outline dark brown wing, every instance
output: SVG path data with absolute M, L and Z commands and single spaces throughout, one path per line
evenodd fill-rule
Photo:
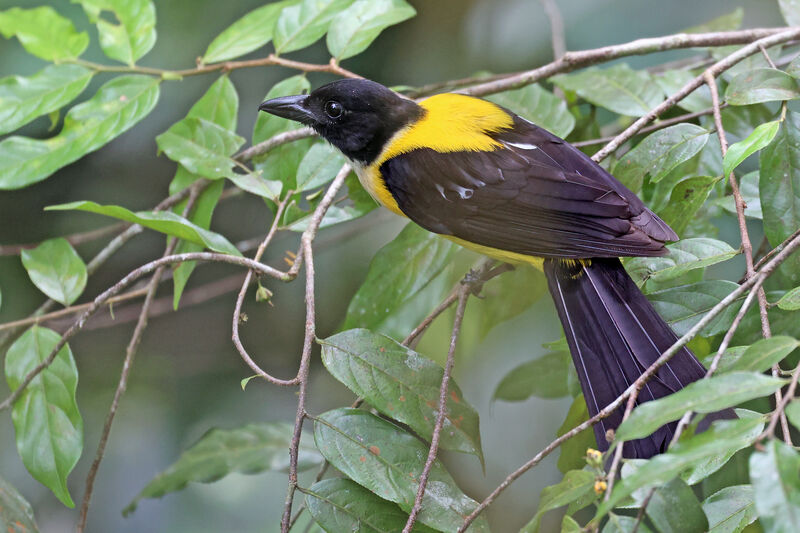
M 416 223 L 433 232 L 457 237 L 476 244 L 533 256 L 559 258 L 578 258 L 664 255 L 664 241 L 677 240 L 677 235 L 630 191 L 584 154 L 564 141 L 527 121 L 515 116 L 514 128 L 493 136 L 505 147 L 491 152 L 460 152 L 442 153 L 427 149 L 418 149 L 386 161 L 380 169 L 387 186 L 403 212 Z

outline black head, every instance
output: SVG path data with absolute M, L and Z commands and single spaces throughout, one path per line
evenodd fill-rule
M 351 160 L 367 164 L 376 158 L 392 135 L 421 116 L 423 111 L 416 103 L 401 96 L 380 84 L 364 79 L 344 79 L 322 86 L 309 94 L 276 98 L 264 102 L 259 106 L 260 110 L 310 126 Z

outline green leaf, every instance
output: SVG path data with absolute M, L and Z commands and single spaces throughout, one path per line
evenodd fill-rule
M 783 295 L 780 299 L 776 304 L 779 308 L 785 310 L 789 311 L 800 310 L 800 287 L 795 287 Z
M 396 504 L 380 498 L 368 490 L 348 479 L 334 478 L 318 482 L 309 489 L 304 490 L 306 506 L 316 522 L 328 532 L 390 533 L 395 533 L 403 529 L 408 519 L 408 514 L 402 511 Z M 435 533 L 433 530 L 422 524 L 417 523 L 412 531 L 418 533 Z
M 746 105 L 771 101 L 791 100 L 800 97 L 800 89 L 795 78 L 784 72 L 773 68 L 759 68 L 737 74 L 730 82 L 725 93 L 725 100 L 732 105 Z
M 269 471 L 287 472 L 289 464 L 288 450 L 293 434 L 293 426 L 287 423 L 274 422 L 268 423 L 249 424 L 236 429 L 211 429 L 198 441 L 181 455 L 175 463 L 154 478 L 123 511 L 124 516 L 136 510 L 139 501 L 146 498 L 159 498 L 168 493 L 182 490 L 190 482 L 210 483 L 218 480 L 232 473 L 253 474 Z M 314 447 L 300 444 L 297 469 L 305 470 L 321 463 L 322 459 Z
M 703 24 L 691 27 L 682 31 L 685 33 L 700 33 L 724 31 L 730 31 L 739 29 L 742 23 L 743 15 L 743 9 L 739 7 L 732 12 L 713 19 Z
M 649 293 L 647 297 L 661 316 L 665 319 L 679 336 L 687 332 L 709 311 L 724 298 L 739 286 L 734 282 L 723 280 L 709 280 Z M 701 336 L 711 336 L 725 331 L 731 324 L 737 312 L 736 305 L 729 305 L 700 332 Z
M 788 403 L 785 409 L 785 412 L 789 421 L 797 428 L 800 429 L 800 400 L 794 399 Z
M 356 55 L 364 51 L 378 36 L 386 28 L 413 17 L 416 13 L 415 9 L 404 0 L 358 0 L 348 8 L 338 14 L 331 22 L 327 37 L 327 46 L 332 56 L 338 60 L 342 60 Z
M 788 26 L 796 26 L 800 25 L 800 1 L 796 0 L 778 0 L 781 13 Z
M 479 320 L 475 327 L 481 338 L 485 337 L 494 327 L 523 313 L 547 293 L 546 281 L 541 271 L 529 265 L 519 264 L 512 270 L 490 280 L 483 286 L 481 299 L 476 299 L 470 302 L 470 314 Z
M 227 130 L 235 131 L 236 127 L 239 101 L 237 92 L 235 87 L 226 74 L 218 78 L 208 89 L 204 94 L 191 108 L 186 117 L 202 119 L 213 123 Z
M 265 180 L 260 174 L 254 173 L 248 174 L 235 174 L 228 178 L 240 189 L 273 201 L 278 201 L 282 188 L 282 183 L 278 181 Z M 331 206 L 332 209 L 337 206 Z
M 561 533 L 581 533 L 582 529 L 580 525 L 576 520 L 569 516 L 565 515 L 562 520 Z
M 71 21 L 57 13 L 53 8 L 48 6 L 29 9 L 13 8 L 0 12 L 0 31 L 6 39 L 16 36 L 26 51 L 44 60 L 56 62 L 78 58 L 89 44 L 89 35 L 85 32 L 78 32 Z
M 621 440 L 630 440 L 647 436 L 666 423 L 679 419 L 687 412 L 710 413 L 724 409 L 755 398 L 769 395 L 788 382 L 785 380 L 766 376 L 753 372 L 730 372 L 694 382 L 673 394 L 660 399 L 639 404 L 619 427 L 615 436 Z
M 11 132 L 38 117 L 56 111 L 76 98 L 87 86 L 93 75 L 92 71 L 76 65 L 49 65 L 31 77 L 11 76 L 0 79 L 0 128 L 0 134 Z
M 753 171 L 741 177 L 739 181 L 739 189 L 746 206 L 744 212 L 746 217 L 762 219 L 763 217 L 759 192 L 759 171 Z M 730 213 L 736 214 L 735 200 L 732 194 L 714 200 L 715 204 L 720 206 Z
M 232 255 L 241 256 L 240 252 L 222 235 L 206 230 L 171 212 L 161 211 L 157 212 L 141 211 L 136 213 L 119 206 L 109 205 L 105 206 L 89 201 L 79 201 L 70 203 L 47 207 L 46 210 L 80 210 L 109 216 L 136 224 L 197 244 L 203 245 L 209 249 L 218 252 Z
M 346 331 L 320 341 L 322 348 L 322 362 L 331 374 L 370 405 L 385 415 L 407 425 L 423 438 L 430 441 L 438 414 L 438 403 L 443 370 L 439 365 L 388 337 L 376 334 L 364 329 L 355 329 Z M 448 391 L 447 411 L 441 437 L 441 448 L 474 454 L 483 462 L 478 414 L 463 398 L 463 394 L 456 383 L 451 379 Z
M 669 201 L 666 207 L 657 211 L 658 215 L 680 235 L 685 231 L 697 212 L 704 204 L 715 184 L 723 178 L 711 176 L 697 176 L 680 181 L 671 191 Z
M 690 487 L 680 479 L 673 479 L 662 487 L 658 488 L 653 494 L 646 509 L 647 515 L 660 533 L 674 533 L 703 532 L 708 531 L 708 522 L 699 501 Z
M 790 236 L 800 225 L 800 113 L 789 112 L 773 142 L 760 152 L 760 178 L 759 189 L 763 214 L 764 232 L 770 244 L 774 247 Z M 795 254 L 782 265 L 781 271 L 793 282 L 800 282 L 800 255 Z
M 37 248 L 21 250 L 21 260 L 33 284 L 49 297 L 67 306 L 71 305 L 82 293 L 87 283 L 87 274 L 86 265 L 68 241 L 63 238 L 56 238 L 42 242 Z
M 411 511 L 418 488 L 418 479 L 423 469 L 428 452 L 428 446 L 399 427 L 366 411 L 354 409 L 336 409 L 325 413 L 315 420 L 314 431 L 317 448 L 330 463 L 344 474 L 381 498 L 397 503 L 406 513 Z M 479 505 L 460 490 L 441 462 L 437 459 L 433 464 L 424 496 L 418 521 L 440 531 L 455 532 L 463 522 L 463 518 Z M 488 525 L 482 515 L 473 524 L 469 531 L 488 531 Z
M 233 176 L 235 163 L 231 156 L 244 143 L 244 139 L 233 132 L 207 120 L 199 118 L 185 118 L 171 126 L 167 131 L 156 137 L 156 141 L 160 150 L 164 152 L 169 158 L 179 163 L 192 173 L 211 179 Z
M 749 156 L 768 145 L 773 139 L 779 130 L 780 122 L 776 120 L 757 126 L 747 138 L 730 146 L 723 160 L 723 173 L 726 177 L 740 164 Z
M 156 33 L 155 29 L 156 19 L 155 6 L 151 0 L 72 0 L 73 3 L 81 4 L 88 17 L 97 27 L 100 39 L 100 45 L 104 53 L 109 57 L 127 64 L 132 65 L 152 48 L 156 40 Z M 101 16 L 104 12 L 111 13 L 113 22 L 106 17 Z
M 654 80 L 661 87 L 665 94 L 670 95 L 677 93 L 678 91 L 695 77 L 689 70 L 668 70 L 654 76 Z M 695 90 L 677 104 L 680 107 L 690 112 L 699 112 L 704 111 L 712 107 L 712 103 L 711 94 L 708 86 L 704 84 Z
M 378 251 L 372 259 L 366 278 L 349 305 L 343 329 L 359 327 L 375 329 L 404 304 L 421 291 L 441 272 L 449 265 L 452 257 L 457 248 L 453 243 L 429 232 L 410 222 L 396 238 Z
M 602 530 L 602 533 L 633 533 L 637 523 L 637 519 L 634 517 L 621 515 L 617 515 L 613 513 L 609 513 L 608 521 Z M 651 533 L 651 530 L 643 523 L 639 520 L 638 528 L 635 530 L 639 533 Z
M 560 454 L 557 462 L 558 470 L 564 473 L 570 470 L 579 469 L 586 465 L 586 450 L 597 446 L 593 430 L 591 427 L 580 432 L 573 438 L 566 441 L 560 447 Z M 573 401 L 564 421 L 557 432 L 557 436 L 561 436 L 580 424 L 589 419 L 587 406 L 583 394 L 579 393 Z
M 705 128 L 689 123 L 681 123 L 652 133 L 621 158 L 614 167 L 614 176 L 634 190 L 639 190 L 645 177 L 649 175 L 651 184 L 658 182 L 677 166 L 698 154 L 708 141 L 709 133 Z
M 723 488 L 710 496 L 701 504 L 709 523 L 709 533 L 739 533 L 757 518 L 755 510 L 753 486 L 749 485 L 737 485 Z
M 558 75 L 551 78 L 551 81 L 566 91 L 573 91 L 586 100 L 598 106 L 606 108 L 621 115 L 640 116 L 647 114 L 650 110 L 660 104 L 664 98 L 663 92 L 647 71 L 638 71 L 631 69 L 628 65 L 623 63 L 606 69 L 592 68 L 586 69 L 576 73 Z
M 300 4 L 287 7 L 282 10 L 275 27 L 274 42 L 276 53 L 281 54 L 305 48 L 315 42 L 325 34 L 333 18 L 351 4 L 353 0 L 303 0 Z
M 262 47 L 272 40 L 277 20 L 284 7 L 295 5 L 301 0 L 282 0 L 284 1 L 270 3 L 253 10 L 238 19 L 221 33 L 210 43 L 202 60 L 206 64 L 229 60 L 246 54 Z
M 569 372 L 572 365 L 572 360 L 569 351 L 548 352 L 545 355 L 516 367 L 505 375 L 495 390 L 492 398 L 507 401 L 523 401 L 532 396 L 544 398 L 557 398 L 569 395 Z
M 764 416 L 756 418 L 743 418 L 732 420 L 721 420 L 713 422 L 710 428 L 677 443 L 666 452 L 645 461 L 635 472 L 616 483 L 610 498 L 599 506 L 593 521 L 597 521 L 635 491 L 643 488 L 662 485 L 693 466 L 717 457 L 722 454 L 732 453 L 747 446 L 757 437 L 764 422 Z
M 749 346 L 737 357 L 722 357 L 719 372 L 743 371 L 763 372 L 769 369 L 774 365 L 781 361 L 799 346 L 800 342 L 791 337 L 778 335 L 774 337 L 759 340 Z
M 640 257 L 632 258 L 624 264 L 626 269 L 635 280 L 652 284 L 657 284 L 680 277 L 693 270 L 699 269 L 728 260 L 739 253 L 723 241 L 707 238 L 690 238 L 666 245 L 669 255 L 661 257 Z
M 36 525 L 32 507 L 14 487 L 0 476 L 0 531 L 11 533 L 38 533 L 39 529 Z
M 764 446 L 764 451 L 755 451 L 750 457 L 750 478 L 754 489 L 755 505 L 760 521 L 766 533 L 777 533 L 794 531 L 800 522 L 800 464 L 800 453 L 777 439 L 771 439 Z
M 39 373 L 25 389 L 12 407 L 12 418 L 15 430 L 17 448 L 23 463 L 34 478 L 50 489 L 61 502 L 70 508 L 75 507 L 66 484 L 67 478 L 80 457 L 83 445 L 83 425 L 75 397 L 78 378 L 78 372 L 69 345 L 65 345 L 58 353 L 52 364 Z M 7 352 L 5 364 L 6 379 L 11 390 L 16 390 L 31 371 L 46 360 L 61 338 L 59 334 L 49 329 L 33 326 L 14 342 Z
M 566 102 L 537 84 L 533 84 L 516 90 L 508 91 L 489 96 L 488 100 L 512 110 L 519 115 L 528 120 L 560 137 L 565 138 L 575 128 L 575 118 L 567 108 Z
M 332 180 L 345 162 L 344 156 L 328 142 L 314 144 L 305 155 L 298 166 L 296 178 L 296 192 L 314 189 L 327 183 Z
M 0 190 L 21 188 L 45 179 L 59 169 L 89 153 L 94 151 L 129 129 L 147 115 L 156 104 L 159 94 L 159 80 L 149 76 L 137 75 L 127 75 L 117 77 L 104 84 L 91 99 L 72 108 L 66 115 L 62 131 L 57 136 L 44 140 L 39 140 L 17 136 L 10 137 L 0 142 Z
M 544 513 L 550 510 L 567 505 L 586 496 L 594 491 L 595 474 L 585 470 L 571 470 L 565 474 L 563 478 L 558 484 L 547 487 L 542 490 L 537 511 L 533 518 L 521 529 L 519 533 L 534 533 L 538 532 L 541 518 Z

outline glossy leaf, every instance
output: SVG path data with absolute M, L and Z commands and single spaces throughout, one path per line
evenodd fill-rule
M 780 70 L 771 68 L 760 68 L 743 72 L 735 76 L 730 82 L 725 93 L 725 100 L 732 105 L 748 105 L 762 102 L 788 100 L 800 97 L 800 88 L 797 81 L 791 76 Z
M 719 372 L 743 371 L 763 372 L 771 368 L 775 364 L 781 361 L 800 345 L 796 339 L 787 336 L 779 335 L 772 338 L 760 339 L 748 347 L 737 357 L 726 357 L 724 353 L 720 363 Z
M 566 102 L 537 84 L 533 84 L 516 90 L 508 91 L 489 96 L 487 99 L 511 110 L 526 119 L 562 138 L 566 137 L 575 128 L 575 118 L 567 108 Z
M 192 173 L 211 179 L 216 179 L 222 177 L 229 177 L 234 174 L 233 169 L 235 163 L 231 157 L 244 142 L 244 139 L 233 132 L 201 118 L 186 118 L 172 125 L 167 131 L 156 137 L 156 141 L 160 149 L 171 159 L 179 163 Z
M 92 71 L 76 65 L 49 65 L 31 77 L 11 76 L 0 79 L 0 134 L 11 132 L 38 117 L 56 111 L 76 98 L 87 86 L 93 75 Z
M 795 287 L 783 295 L 780 299 L 776 304 L 779 308 L 784 310 L 791 311 L 800 310 L 800 287 Z
M 339 170 L 345 162 L 344 156 L 336 149 L 331 145 L 326 142 L 314 144 L 305 155 L 298 166 L 296 178 L 296 192 L 314 189 L 327 183 L 335 177 Z
M 387 319 L 390 315 L 427 286 L 448 265 L 458 246 L 411 223 L 406 226 L 395 239 L 379 250 L 372 259 L 366 278 L 349 305 L 343 329 L 359 327 L 374 329 Z
M 685 231 L 707 199 L 714 185 L 723 178 L 711 176 L 697 176 L 680 181 L 671 191 L 669 201 L 666 207 L 657 211 L 658 215 L 680 235 Z
M 770 439 L 764 446 L 764 451 L 755 451 L 750 457 L 750 477 L 755 497 L 755 505 L 759 520 L 766 533 L 777 533 L 793 531 L 800 522 L 800 464 L 800 453 L 777 439 Z
M 237 20 L 216 37 L 209 45 L 203 58 L 203 62 L 207 64 L 234 59 L 260 48 L 272 40 L 276 23 L 281 12 L 285 7 L 298 4 L 300 0 L 284 0 L 277 2 L 269 3 L 249 12 Z
M 155 7 L 152 0 L 72 0 L 72 2 L 81 4 L 90 20 L 97 26 L 102 50 L 109 57 L 127 64 L 132 65 L 152 48 L 156 40 L 156 33 L 155 29 L 156 19 Z M 109 12 L 113 14 L 113 20 L 100 15 L 104 12 Z
M 662 487 L 658 488 L 653 494 L 646 509 L 646 513 L 659 533 L 673 533 L 704 532 L 708 530 L 708 522 L 699 501 L 690 487 L 680 479 L 673 479 Z
M 396 504 L 380 498 L 368 490 L 350 480 L 341 478 L 333 478 L 318 482 L 304 492 L 306 505 L 314 520 L 329 533 L 357 531 L 361 533 L 395 533 L 403 529 L 408 519 L 408 514 L 402 511 Z M 433 533 L 433 530 L 422 524 L 417 523 L 412 531 L 418 533 Z
M 79 201 L 70 203 L 47 207 L 46 210 L 77 210 L 97 213 L 140 225 L 187 241 L 202 245 L 213 251 L 234 255 L 241 256 L 240 252 L 222 235 L 206 230 L 171 212 L 154 212 L 142 211 L 135 213 L 119 206 L 109 205 L 105 206 L 89 201 Z
M 586 463 L 585 458 L 587 449 L 598 447 L 591 427 L 580 432 L 574 437 L 566 441 L 559 447 L 560 452 L 557 464 L 559 471 L 565 473 L 570 470 L 582 468 Z M 561 436 L 580 424 L 589 419 L 587 406 L 583 394 L 579 393 L 573 401 L 564 421 L 557 432 L 557 436 Z
M 610 498 L 599 506 L 593 521 L 597 521 L 638 489 L 660 485 L 667 482 L 694 465 L 746 447 L 756 438 L 764 422 L 764 416 L 756 418 L 746 418 L 715 421 L 707 430 L 680 441 L 671 447 L 668 452 L 660 454 L 646 461 L 630 475 L 616 483 Z
M 282 183 L 278 181 L 272 181 L 264 179 L 260 174 L 254 173 L 248 174 L 235 174 L 229 177 L 230 181 L 234 183 L 238 188 L 256 195 L 269 199 L 273 201 L 277 201 L 282 190 Z M 337 206 L 333 206 L 329 209 L 332 209 Z
M 664 99 L 662 90 L 653 80 L 650 74 L 645 71 L 637 71 L 632 69 L 626 64 L 619 64 L 606 69 L 592 68 L 586 69 L 576 73 L 563 74 L 552 77 L 551 81 L 566 91 L 573 91 L 586 100 L 594 104 L 622 115 L 641 116 L 646 114 Z
M 78 32 L 70 20 L 62 16 L 49 6 L 43 6 L 30 9 L 24 9 L 16 7 L 0 12 L 0 33 L 6 38 L 16 37 L 28 52 L 44 60 L 57 62 L 65 60 L 78 58 L 89 44 L 89 35 L 85 32 Z
M 0 531 L 11 533 L 38 533 L 39 530 L 36 524 L 32 507 L 16 489 L 4 479 L 0 476 Z
M 544 488 L 541 493 L 537 511 L 533 518 L 521 529 L 519 533 L 538 533 L 542 515 L 547 511 L 570 504 L 574 501 L 584 497 L 594 491 L 595 475 L 587 470 L 573 470 L 566 473 L 563 478 L 558 484 Z
M 654 76 L 655 81 L 661 87 L 665 94 L 670 95 L 677 93 L 678 91 L 695 77 L 690 71 L 684 70 L 668 70 Z M 708 86 L 704 84 L 677 103 L 678 106 L 690 112 L 700 112 L 711 108 L 712 104 L 711 94 Z
M 638 190 L 643 182 L 645 177 L 649 175 L 650 182 L 655 183 L 659 181 L 680 164 L 692 158 L 704 147 L 708 140 L 709 133 L 705 128 L 689 123 L 681 123 L 652 133 L 622 157 L 614 167 L 614 175 L 624 183 L 634 190 Z
M 211 429 L 198 441 L 183 453 L 174 464 L 153 479 L 124 510 L 123 515 L 133 512 L 142 498 L 159 498 L 168 493 L 182 490 L 189 483 L 208 483 L 216 481 L 232 473 L 253 474 L 269 471 L 287 471 L 289 464 L 288 450 L 293 433 L 293 426 L 287 423 L 274 422 L 270 423 L 249 424 L 235 429 Z M 300 444 L 298 460 L 298 470 L 308 469 L 321 463 L 322 459 L 313 446 Z
M 350 478 L 381 498 L 397 503 L 404 511 L 409 512 L 413 505 L 418 487 L 418 479 L 423 469 L 429 446 L 399 427 L 366 411 L 354 409 L 336 409 L 325 413 L 315 420 L 314 431 L 317 448 L 332 465 Z M 477 507 L 477 503 L 462 492 L 438 458 L 433 464 L 418 521 L 437 530 L 445 532 L 455 532 L 463 522 L 463 518 Z M 481 515 L 468 531 L 489 531 L 485 519 Z
M 66 306 L 70 305 L 82 294 L 87 282 L 87 274 L 86 265 L 68 241 L 63 238 L 56 238 L 42 242 L 37 248 L 21 250 L 21 260 L 32 282 L 44 293 L 52 299 L 61 303 Z
M 744 212 L 746 217 L 762 219 L 763 217 L 759 192 L 759 172 L 755 171 L 744 175 L 739 180 L 739 189 L 746 206 Z M 716 199 L 714 202 L 730 213 L 736 214 L 735 200 L 732 194 L 724 197 Z
M 342 60 L 356 55 L 364 51 L 378 36 L 386 28 L 413 17 L 416 13 L 415 9 L 404 0 L 358 0 L 345 10 L 340 12 L 331 22 L 327 37 L 327 46 L 332 56 L 338 60 Z
M 764 233 L 772 247 L 777 246 L 800 226 L 800 114 L 790 111 L 782 123 L 779 131 L 772 143 L 760 152 L 760 176 L 759 189 L 763 214 Z M 782 265 L 781 271 L 794 282 L 800 281 L 800 257 L 796 253 Z
M 276 53 L 281 54 L 301 49 L 311 45 L 325 34 L 333 18 L 352 3 L 352 0 L 303 0 L 297 5 L 293 5 L 283 9 L 277 21 L 273 39 Z
M 788 26 L 796 26 L 800 25 L 800 1 L 796 0 L 778 0 L 781 13 Z
M 569 395 L 569 373 L 572 362 L 569 352 L 562 351 L 558 352 L 550 352 L 534 360 L 519 365 L 506 374 L 496 388 L 493 397 L 505 401 L 523 401 L 532 396 L 544 398 L 556 398 Z
M 710 413 L 727 408 L 752 399 L 769 395 L 788 382 L 785 380 L 766 376 L 753 372 L 730 372 L 691 383 L 682 389 L 666 397 L 640 404 L 633 410 L 628 418 L 617 429 L 616 437 L 624 441 L 648 436 L 665 423 L 681 418 L 685 412 Z
M 186 117 L 202 119 L 213 123 L 227 130 L 235 131 L 236 129 L 239 100 L 237 92 L 235 87 L 227 75 L 223 75 L 218 78 L 207 90 L 204 94 L 191 108 Z
M 0 189 L 17 189 L 45 179 L 59 169 L 89 153 L 96 150 L 129 129 L 147 115 L 156 104 L 159 94 L 159 80 L 148 76 L 131 75 L 116 77 L 103 85 L 91 99 L 72 108 L 66 115 L 62 131 L 57 135 L 46 140 L 39 140 L 17 136 L 10 137 L 0 142 Z
M 635 280 L 654 284 L 678 278 L 693 270 L 699 269 L 728 260 L 739 253 L 732 248 L 726 242 L 708 238 L 689 238 L 665 246 L 669 251 L 668 256 L 658 257 L 641 257 L 633 258 L 625 263 L 626 269 Z
M 737 485 L 723 488 L 710 496 L 703 501 L 702 506 L 708 520 L 709 533 L 739 533 L 757 518 L 754 501 L 754 493 L 752 485 Z
M 407 425 L 423 438 L 430 440 L 438 414 L 439 395 L 443 371 L 441 367 L 433 361 L 383 335 L 376 334 L 364 329 L 356 329 L 345 331 L 320 341 L 322 348 L 322 361 L 330 373 L 370 405 L 385 415 Z M 463 398 L 463 394 L 456 383 L 451 379 L 448 394 L 447 412 L 441 436 L 441 448 L 474 454 L 483 460 L 481 445 L 478 414 Z
M 778 131 L 780 126 L 780 121 L 773 121 L 757 126 L 747 138 L 730 146 L 724 157 L 723 164 L 723 174 L 727 176 L 740 164 L 749 156 L 768 145 L 774 138 Z
M 78 372 L 69 345 L 65 345 L 58 353 L 52 364 L 33 379 L 13 405 L 12 412 L 17 448 L 24 464 L 32 476 L 52 491 L 55 496 L 66 506 L 75 507 L 66 484 L 67 478 L 81 455 L 83 444 L 83 425 L 75 397 L 78 378 Z M 13 343 L 7 352 L 5 364 L 6 379 L 11 390 L 17 390 L 27 374 L 46 360 L 59 341 L 61 336 L 54 331 L 34 325 Z
M 687 332 L 709 311 L 724 298 L 739 286 L 734 282 L 723 280 L 710 280 L 690 284 L 649 293 L 647 297 L 661 316 L 665 319 L 679 336 Z M 703 336 L 711 336 L 725 331 L 730 325 L 738 310 L 735 305 L 730 305 L 718 315 L 699 333 Z

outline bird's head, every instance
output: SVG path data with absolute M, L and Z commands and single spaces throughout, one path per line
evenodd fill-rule
M 388 140 L 398 131 L 421 116 L 424 110 L 414 102 L 375 82 L 363 79 L 344 79 L 327 84 L 306 95 L 286 96 L 265 101 L 259 106 L 260 110 L 310 126 L 351 160 L 363 164 L 368 164 L 378 156 Z

